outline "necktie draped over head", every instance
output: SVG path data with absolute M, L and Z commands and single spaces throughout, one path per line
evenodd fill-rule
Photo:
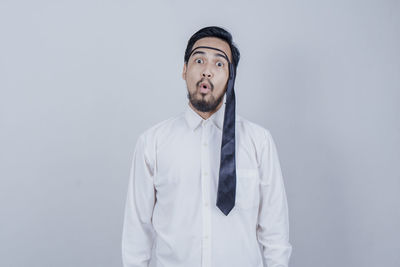
M 229 75 L 226 93 L 226 104 L 224 118 L 221 148 L 221 156 L 219 176 L 218 186 L 217 201 L 216 206 L 226 215 L 228 215 L 235 205 L 236 185 L 236 171 L 235 148 L 235 101 L 234 84 L 236 75 L 235 72 L 235 67 L 230 61 L 225 52 L 217 48 L 206 46 L 198 46 L 189 53 L 189 58 L 196 49 L 205 48 L 216 50 L 222 52 L 229 65 Z

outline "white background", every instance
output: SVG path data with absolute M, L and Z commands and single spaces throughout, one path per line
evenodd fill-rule
M 236 81 L 237 109 L 242 116 L 269 129 L 277 145 L 289 201 L 291 242 L 293 246 L 291 267 L 396 267 L 400 266 L 400 48 L 400 1 L 379 0 L 373 1 L 192 1 L 14 1 L 0 0 L 0 266 L 9 267 L 121 266 L 121 236 L 123 215 L 131 158 L 138 135 L 151 126 L 183 111 L 186 106 L 186 86 L 181 77 L 186 42 L 194 32 L 205 26 L 218 25 L 230 30 L 242 54 Z

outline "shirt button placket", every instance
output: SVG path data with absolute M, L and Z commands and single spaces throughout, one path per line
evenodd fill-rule
M 203 224 L 202 231 L 202 267 L 211 267 L 211 240 L 210 236 L 211 232 L 211 212 L 209 203 L 210 197 L 210 158 L 209 153 L 208 141 L 210 134 L 210 126 L 208 121 L 203 121 L 202 126 L 202 138 L 201 142 L 202 144 L 201 154 L 202 190 L 202 226 Z

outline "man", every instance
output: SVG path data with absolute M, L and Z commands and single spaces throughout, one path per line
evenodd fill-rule
M 149 266 L 168 267 L 287 267 L 292 248 L 288 240 L 288 212 L 286 196 L 276 147 L 269 131 L 235 114 L 235 98 L 233 87 L 240 54 L 229 32 L 219 27 L 207 27 L 198 31 L 190 38 L 185 53 L 182 77 L 186 81 L 189 102 L 184 113 L 153 126 L 142 134 L 137 141 L 131 171 L 126 205 L 122 245 L 123 262 L 125 267 L 145 267 Z

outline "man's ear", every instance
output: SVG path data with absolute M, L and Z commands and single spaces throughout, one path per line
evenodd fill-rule
M 186 80 L 186 75 L 187 67 L 186 63 L 184 63 L 182 75 L 183 80 Z

